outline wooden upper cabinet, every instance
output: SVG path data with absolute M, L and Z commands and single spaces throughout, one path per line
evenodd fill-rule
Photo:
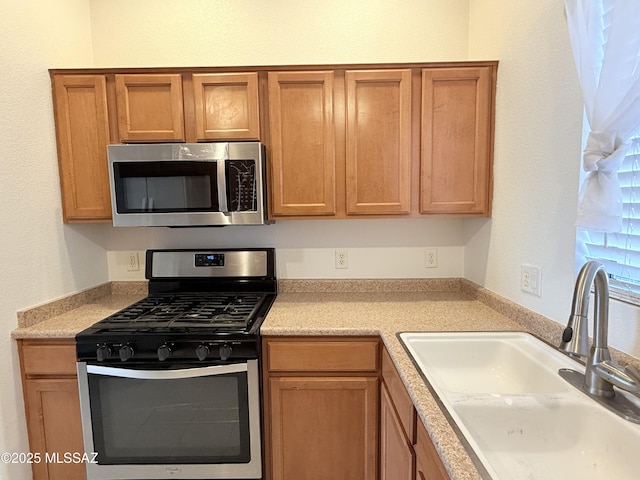
M 106 147 L 110 143 L 106 81 L 104 75 L 57 75 L 52 78 L 53 86 L 53 97 L 62 201 L 64 222 L 101 221 L 111 219 L 111 210 Z
M 269 114 L 271 142 L 271 172 L 272 216 L 318 215 L 325 216 L 334 215 L 336 210 L 336 169 L 335 136 L 333 101 L 334 75 L 332 71 L 310 71 L 306 72 L 268 72 Z
M 178 74 L 119 74 L 115 76 L 117 112 L 119 138 L 120 142 L 181 142 L 185 140 L 182 76 Z
M 258 72 L 246 73 L 195 74 L 192 76 L 194 92 L 196 136 L 196 141 L 229 140 L 260 140 L 258 81 Z
M 411 205 L 411 69 L 390 69 L 392 70 L 347 71 L 345 75 L 346 87 L 346 206 L 347 214 L 409 214 Z
M 420 213 L 447 213 L 489 215 L 491 206 L 492 125 L 493 111 L 493 67 L 480 67 L 422 69 L 422 99 L 421 206 Z
M 226 67 L 51 70 L 64 216 L 65 222 L 89 222 L 110 220 L 111 210 L 106 146 L 110 143 L 261 141 L 266 145 L 268 165 L 269 218 L 276 219 L 346 218 L 402 216 L 416 218 L 426 215 L 490 216 L 491 212 L 494 103 L 497 62 L 459 62 L 447 64 L 398 64 L 309 66 L 297 67 L 245 67 L 234 73 Z

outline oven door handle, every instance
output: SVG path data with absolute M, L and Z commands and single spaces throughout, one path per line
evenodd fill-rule
M 204 367 L 169 370 L 140 370 L 121 368 L 108 367 L 96 365 L 87 365 L 86 369 L 88 374 L 104 375 L 106 376 L 137 379 L 161 380 L 166 379 L 180 379 L 229 374 L 243 372 L 247 372 L 247 363 L 241 363 L 237 364 L 208 366 Z

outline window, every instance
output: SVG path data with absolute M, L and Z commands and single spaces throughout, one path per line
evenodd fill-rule
M 622 190 L 623 212 L 623 227 L 621 233 L 606 233 L 578 230 L 578 241 L 577 270 L 581 267 L 584 262 L 591 260 L 597 260 L 603 263 L 610 277 L 611 297 L 632 303 L 640 305 L 640 132 L 631 139 L 633 143 L 625 158 L 619 173 L 619 177 Z

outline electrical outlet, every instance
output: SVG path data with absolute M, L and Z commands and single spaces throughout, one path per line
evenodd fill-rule
M 335 251 L 335 268 L 338 269 L 348 269 L 348 251 L 345 249 L 338 249 L 336 250 Z
M 438 262 L 437 249 L 433 248 L 429 248 L 425 249 L 425 268 L 436 268 L 438 264 Z
M 533 265 L 526 264 L 522 264 L 521 269 L 521 289 L 526 292 L 539 296 L 541 296 L 541 268 L 537 266 Z
M 134 251 L 129 251 L 128 254 L 127 271 L 131 272 L 138 271 L 139 271 L 139 261 L 138 252 Z

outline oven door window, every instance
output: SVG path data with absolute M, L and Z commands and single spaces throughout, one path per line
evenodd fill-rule
M 188 378 L 128 378 L 88 373 L 88 382 L 94 445 L 100 464 L 165 464 L 246 463 L 250 461 L 250 437 L 247 371 Z
M 158 161 L 156 162 L 114 162 L 113 169 L 117 211 L 119 214 L 133 213 L 210 212 L 219 212 L 217 168 L 217 161 Z

